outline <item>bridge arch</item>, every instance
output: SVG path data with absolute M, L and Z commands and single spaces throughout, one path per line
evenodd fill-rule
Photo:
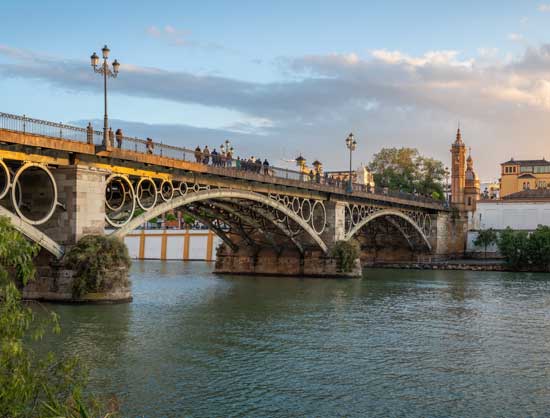
M 26 222 L 22 219 L 0 205 L 0 216 L 4 216 L 10 219 L 10 222 L 13 227 L 32 241 L 36 243 L 59 259 L 63 258 L 64 252 L 64 248 L 34 226 Z
M 406 221 L 414 228 L 421 238 L 427 247 L 430 252 L 432 250 L 432 246 L 423 230 L 421 229 L 413 219 L 404 213 L 398 210 L 392 209 L 385 209 L 376 212 L 370 215 L 363 219 L 354 226 L 351 229 L 345 236 L 344 240 L 349 240 L 353 237 L 366 225 L 370 222 L 376 219 L 381 217 L 392 216 L 398 217 Z M 408 242 L 409 239 L 400 228 L 396 228 L 404 235 Z
M 241 191 L 230 189 L 213 189 L 208 190 L 202 190 L 174 198 L 167 202 L 162 203 L 136 217 L 125 225 L 110 234 L 116 237 L 121 238 L 137 228 L 144 223 L 169 211 L 196 202 L 207 201 L 213 199 L 221 199 L 225 200 L 238 199 L 248 200 L 264 204 L 280 212 L 299 225 L 304 232 L 317 244 L 324 253 L 328 253 L 328 247 L 311 226 L 292 210 L 281 203 L 267 196 L 258 193 L 247 191 Z

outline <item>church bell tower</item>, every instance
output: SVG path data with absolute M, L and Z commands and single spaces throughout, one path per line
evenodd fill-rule
M 459 210 L 463 210 L 465 201 L 464 202 L 465 177 L 466 165 L 465 167 L 466 149 L 465 145 L 463 142 L 461 136 L 460 128 L 457 129 L 456 139 L 452 145 L 451 152 L 452 156 L 451 173 L 451 205 L 458 208 Z

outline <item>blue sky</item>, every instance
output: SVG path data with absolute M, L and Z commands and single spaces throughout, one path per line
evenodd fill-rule
M 343 141 L 351 129 L 360 140 L 357 161 L 366 161 L 382 146 L 416 146 L 424 153 L 448 161 L 448 145 L 454 134 L 457 120 L 461 120 L 465 139 L 472 147 L 478 170 L 486 178 L 497 177 L 498 163 L 512 156 L 530 158 L 550 155 L 544 147 L 549 127 L 550 92 L 546 44 L 549 40 L 550 3 L 521 1 L 478 2 L 406 1 L 276 1 L 203 1 L 107 2 L 2 0 L 3 24 L 0 30 L 0 85 L 2 101 L 1 111 L 60 121 L 82 121 L 102 119 L 101 80 L 88 66 L 89 55 L 107 43 L 122 65 L 120 77 L 111 83 L 110 116 L 133 135 L 164 135 L 166 142 L 190 146 L 231 136 L 244 155 L 265 152 L 276 160 L 302 151 L 309 160 L 320 159 L 331 169 L 346 165 Z M 518 150 L 518 135 L 525 146 Z

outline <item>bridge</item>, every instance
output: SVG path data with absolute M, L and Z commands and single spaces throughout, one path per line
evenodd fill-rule
M 125 136 L 116 144 L 103 141 L 103 133 L 95 130 L 4 113 L 0 113 L 0 215 L 9 217 L 17 228 L 55 258 L 61 260 L 69 248 L 85 235 L 110 233 L 117 237 L 123 237 L 149 220 L 176 209 L 191 215 L 211 228 L 224 242 L 217 253 L 216 271 L 222 273 L 330 276 L 341 274 L 330 252 L 336 242 L 355 239 L 361 244 L 361 260 L 412 260 L 447 256 L 463 252 L 463 238 L 460 225 L 456 224 L 450 210 L 441 202 L 419 196 L 353 184 L 353 191 L 324 178 L 311 179 L 301 171 L 271 166 L 267 170 L 241 166 L 232 158 L 214 166 L 197 162 L 193 150 Z

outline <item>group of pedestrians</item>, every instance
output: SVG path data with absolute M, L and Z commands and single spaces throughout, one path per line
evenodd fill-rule
M 206 145 L 202 151 L 200 147 L 201 146 L 197 146 L 194 151 L 196 162 L 208 165 L 211 161 L 212 166 L 223 167 L 230 167 L 233 156 L 231 151 L 222 152 L 218 152 L 215 147 L 211 152 Z
M 202 150 L 200 146 L 197 146 L 194 151 L 194 156 L 197 163 L 219 167 L 230 167 L 245 171 L 254 172 L 259 174 L 270 175 L 271 172 L 269 163 L 267 159 L 262 160 L 259 158 L 251 157 L 246 159 L 238 157 L 234 159 L 231 151 L 219 152 L 214 148 L 211 152 L 207 145 Z

